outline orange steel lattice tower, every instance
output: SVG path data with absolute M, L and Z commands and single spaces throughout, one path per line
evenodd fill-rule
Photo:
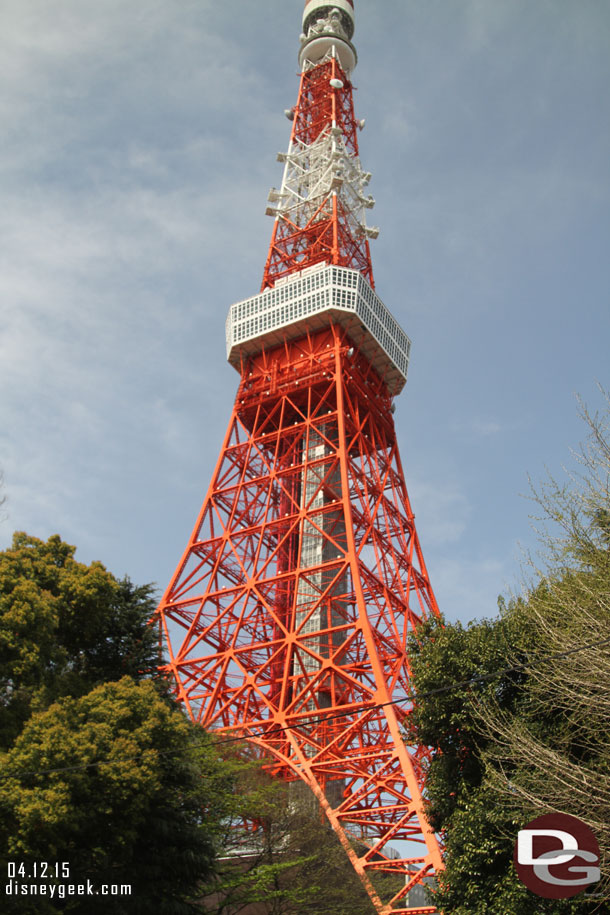
M 410 710 L 408 635 L 428 614 L 439 614 L 419 544 L 396 441 L 392 401 L 405 384 L 411 343 L 374 290 L 369 241 L 379 231 L 366 225 L 365 212 L 375 201 L 364 193 L 370 177 L 360 165 L 350 77 L 355 64 L 353 0 L 306 0 L 299 62 L 302 73 L 297 106 L 286 114 L 293 123 L 281 187 L 268 195 L 274 224 L 261 292 L 231 307 L 227 321 L 227 358 L 241 375 L 237 396 L 215 472 L 188 546 L 158 609 L 158 617 L 177 691 L 191 718 L 210 730 L 241 737 L 257 745 L 278 778 L 307 784 L 333 827 L 380 914 L 436 912 L 423 890 L 442 866 L 440 847 L 425 818 L 422 765 L 427 750 L 407 745 L 402 727 Z M 374 870 L 404 875 L 405 883 L 393 899 L 381 900 L 370 878 Z

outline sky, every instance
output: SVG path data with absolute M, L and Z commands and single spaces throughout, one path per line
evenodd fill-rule
M 282 180 L 276 153 L 287 148 L 290 126 L 282 112 L 296 103 L 300 0 L 0 0 L 0 130 L 0 459 L 6 499 L 0 530 L 0 548 L 7 548 L 16 529 L 44 539 L 55 533 L 76 546 L 78 560 L 101 560 L 114 574 L 165 587 L 183 551 L 213 472 L 239 377 L 225 361 L 224 324 L 229 305 L 258 292 L 273 222 L 264 214 L 268 189 Z M 520 591 L 524 551 L 535 548 L 528 479 L 561 478 L 586 430 L 578 414 L 577 394 L 595 411 L 603 405 L 597 382 L 607 387 L 610 332 L 610 4 L 596 0 L 356 0 L 355 114 L 366 119 L 359 150 L 377 205 L 367 219 L 382 230 L 371 246 L 377 291 L 413 341 L 408 383 L 396 402 L 395 417 L 405 475 L 433 588 L 447 618 L 464 621 L 496 614 L 497 595 Z

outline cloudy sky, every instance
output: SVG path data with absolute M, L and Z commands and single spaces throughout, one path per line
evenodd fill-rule
M 272 224 L 264 215 L 267 190 L 282 179 L 276 153 L 287 146 L 290 125 L 281 113 L 296 102 L 300 0 L 0 0 L 0 128 L 0 464 L 7 498 L 0 547 L 8 545 L 15 528 L 45 538 L 55 532 L 77 546 L 81 561 L 100 559 L 113 573 L 165 586 L 185 545 L 208 484 L 230 412 L 238 377 L 225 361 L 224 322 L 229 305 L 258 291 Z M 356 116 L 366 118 L 360 152 L 377 204 L 369 221 L 382 227 L 372 247 L 377 291 L 413 340 L 410 378 L 396 409 L 402 458 L 427 563 L 441 607 L 452 620 L 494 615 L 497 595 L 520 585 L 520 546 L 532 547 L 528 477 L 541 480 L 547 467 L 559 477 L 585 431 L 577 413 L 576 393 L 594 409 L 602 404 L 595 382 L 609 385 L 610 4 L 598 0 L 357 0 Z

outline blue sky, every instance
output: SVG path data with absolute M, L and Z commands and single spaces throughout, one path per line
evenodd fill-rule
M 229 305 L 258 291 L 272 225 L 264 214 L 267 190 L 282 179 L 276 153 L 287 146 L 290 125 L 281 112 L 296 102 L 301 0 L 103 0 L 4 0 L 0 52 L 2 146 L 0 150 L 0 438 L 7 502 L 0 546 L 7 546 L 15 528 L 44 538 L 55 532 L 77 546 L 81 561 L 100 559 L 113 573 L 165 585 L 186 543 L 216 461 L 239 377 L 225 362 L 224 322 Z M 559 477 L 586 430 L 577 415 L 576 392 L 594 409 L 602 405 L 596 382 L 609 385 L 610 5 L 600 0 L 356 0 L 356 112 L 367 121 L 360 138 L 362 166 L 374 174 L 369 188 L 378 202 L 368 220 L 382 229 L 372 248 L 377 291 L 413 340 L 410 376 L 395 413 L 406 478 L 433 586 L 449 619 L 494 615 L 497 595 L 519 587 L 522 547 L 533 546 L 527 478 L 542 479 L 546 466 Z

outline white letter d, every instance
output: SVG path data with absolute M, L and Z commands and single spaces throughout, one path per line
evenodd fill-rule
M 578 851 L 578 844 L 576 838 L 572 835 L 562 830 L 544 829 L 526 829 L 518 831 L 517 846 L 517 855 L 518 863 L 522 865 L 534 865 L 538 863 L 540 859 L 533 857 L 533 843 L 534 837 L 539 836 L 553 837 L 561 841 L 563 849 L 567 851 Z M 559 855 L 553 859 L 553 865 L 557 865 L 566 863 L 574 858 L 574 854 L 569 853 L 564 855 Z

